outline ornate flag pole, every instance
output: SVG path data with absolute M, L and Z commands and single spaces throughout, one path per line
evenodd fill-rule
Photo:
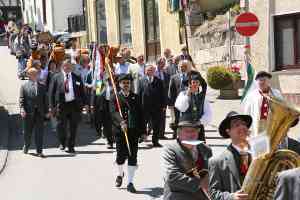
M 108 53 L 106 57 L 105 58 L 105 65 L 106 69 L 108 69 L 109 76 L 111 81 L 114 93 L 116 98 L 116 102 L 120 116 L 124 121 L 124 118 L 122 112 L 119 98 L 117 92 L 117 90 L 115 82 L 112 71 L 112 66 L 113 60 L 118 52 L 119 51 L 119 47 L 109 47 Z M 129 154 L 130 156 L 131 154 L 131 152 L 128 137 L 127 129 L 123 129 L 122 127 L 123 132 L 125 136 L 125 139 Z

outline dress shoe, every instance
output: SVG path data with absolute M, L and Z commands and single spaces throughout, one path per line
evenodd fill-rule
M 157 142 L 155 142 L 154 144 L 153 142 L 153 147 L 159 148 L 163 146 L 159 143 Z
M 63 151 L 65 150 L 65 146 L 64 145 L 60 145 L 59 148 L 62 152 Z
M 44 158 L 45 158 L 45 155 L 42 153 L 37 153 L 37 157 Z
M 123 181 L 124 173 L 123 176 L 117 176 L 115 186 L 119 188 L 120 187 L 121 187 Z
M 131 193 L 136 193 L 137 192 L 133 184 L 134 183 L 129 183 L 127 186 L 127 191 Z
M 113 149 L 113 144 L 107 144 L 107 149 Z
M 29 151 L 27 147 L 24 146 L 23 148 L 23 152 L 24 154 L 28 154 L 28 150 Z
M 176 139 L 177 138 L 177 134 L 175 133 L 173 133 L 172 139 Z
M 68 148 L 66 151 L 66 152 L 71 154 L 75 154 L 75 149 L 73 148 Z
M 168 138 L 167 137 L 163 135 L 164 136 L 160 136 L 159 139 L 166 140 L 170 139 Z

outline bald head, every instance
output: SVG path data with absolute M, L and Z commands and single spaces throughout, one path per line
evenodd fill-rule
M 166 59 L 167 57 L 167 59 L 171 57 L 171 52 L 172 54 L 171 49 L 167 48 L 164 50 L 164 55 Z
M 37 81 L 39 71 L 37 71 L 39 70 L 35 68 L 31 68 L 29 69 L 28 69 L 26 73 L 27 73 L 27 77 L 28 76 L 30 80 L 35 81 Z

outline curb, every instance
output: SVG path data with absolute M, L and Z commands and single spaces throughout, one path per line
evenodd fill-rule
M 0 174 L 3 172 L 6 166 L 8 158 L 8 150 L 9 132 L 9 116 L 8 112 L 4 107 L 0 106 Z

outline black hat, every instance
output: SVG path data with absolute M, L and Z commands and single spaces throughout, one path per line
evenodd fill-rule
M 185 114 L 187 113 L 184 114 L 180 117 L 179 122 L 177 126 L 178 127 L 185 127 L 200 128 L 201 126 L 201 125 L 198 121 L 194 121 L 192 118 L 193 117 L 189 114 Z
M 126 80 L 133 81 L 133 79 L 131 75 L 129 74 L 120 74 L 120 76 L 119 74 L 117 78 L 119 83 L 120 82 L 123 80 Z
M 237 112 L 233 111 L 232 111 L 228 113 L 226 117 L 221 123 L 219 126 L 219 132 L 221 136 L 225 138 L 229 138 L 230 137 L 227 132 L 227 131 L 225 130 L 230 129 L 230 122 L 234 119 L 240 119 L 248 124 L 247 125 L 247 126 L 249 129 L 252 123 L 252 117 L 249 115 L 244 115 L 238 114 Z
M 196 80 L 201 81 L 202 77 L 200 73 L 196 71 L 190 71 L 188 74 L 189 83 L 191 80 Z
M 272 75 L 269 73 L 265 71 L 262 71 L 258 72 L 255 78 L 255 80 L 260 79 L 258 78 L 266 77 L 270 79 L 272 78 Z

